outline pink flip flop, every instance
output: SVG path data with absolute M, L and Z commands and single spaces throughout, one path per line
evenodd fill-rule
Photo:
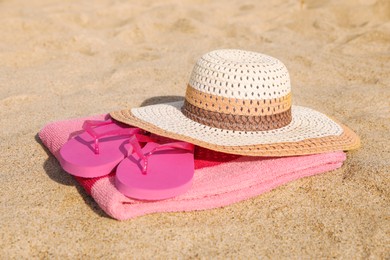
M 89 120 L 85 121 L 83 128 L 85 132 L 71 139 L 63 145 L 60 151 L 60 164 L 64 170 L 73 175 L 87 178 L 98 177 L 109 174 L 127 155 L 127 150 L 124 143 L 133 135 L 139 132 L 140 128 L 128 128 L 115 123 L 111 119 L 104 121 L 97 121 Z
M 173 197 L 186 192 L 191 186 L 194 173 L 194 145 L 186 142 L 177 142 L 165 144 L 159 144 L 152 142 L 147 143 L 142 149 L 138 142 L 145 142 L 149 140 L 142 140 L 142 137 L 138 136 L 138 141 L 135 136 L 130 139 L 132 150 L 128 153 L 131 154 L 119 164 L 116 171 L 115 182 L 117 189 L 126 196 L 136 199 L 145 200 L 161 200 Z

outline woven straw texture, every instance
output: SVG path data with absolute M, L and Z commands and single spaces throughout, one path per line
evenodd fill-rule
M 161 104 L 110 113 L 112 117 L 121 122 L 140 127 L 151 132 L 177 139 L 187 141 L 214 150 L 236 154 L 269 156 L 298 155 L 353 149 L 359 147 L 359 138 L 348 128 L 337 123 L 323 114 L 308 108 L 297 106 L 292 106 L 291 83 L 287 69 L 281 61 L 267 55 L 243 50 L 216 50 L 203 55 L 194 66 L 186 91 L 185 101 Z
M 180 111 L 180 102 L 174 102 L 174 103 L 155 105 L 144 107 L 146 110 L 137 109 L 153 116 L 150 118 L 151 122 L 139 118 L 134 115 L 131 110 L 127 110 L 117 111 L 110 113 L 111 117 L 123 123 L 135 126 L 156 134 L 180 140 L 189 142 L 202 147 L 217 151 L 233 154 L 253 156 L 282 156 L 303 155 L 330 152 L 331 151 L 348 150 L 357 149 L 360 145 L 360 141 L 358 136 L 346 126 L 334 122 L 328 127 L 334 127 L 335 133 L 318 137 L 319 133 L 312 129 L 313 133 L 312 137 L 303 138 L 295 135 L 296 140 L 287 141 L 282 138 L 288 133 L 299 133 L 298 129 L 305 130 L 305 128 L 300 125 L 288 132 L 281 132 L 277 134 L 276 130 L 256 132 L 245 132 L 235 131 L 233 136 L 233 131 L 217 129 L 201 125 L 186 118 Z M 169 107 L 173 109 L 176 107 L 176 114 L 169 114 L 159 106 Z M 233 146 L 235 142 L 245 140 L 247 144 Z M 164 128 L 156 124 L 156 122 L 165 122 Z M 183 129 L 186 134 L 174 132 L 178 129 Z M 312 116 L 316 120 L 316 114 L 309 114 L 308 119 Z M 216 140 L 223 141 L 223 144 L 216 144 Z M 260 143 L 265 141 L 267 135 L 269 143 Z M 155 114 L 148 110 L 161 111 Z M 173 119 L 181 123 L 173 122 L 169 119 Z M 193 138 L 196 133 L 200 138 Z M 322 126 L 317 124 L 319 131 Z M 321 113 L 311 110 L 315 113 Z M 184 122 L 191 123 L 188 125 Z M 293 106 L 293 110 L 297 107 Z M 326 118 L 331 122 L 330 118 Z
M 194 67 L 188 84 L 200 91 L 211 94 L 219 95 L 227 98 L 242 99 L 256 99 L 254 98 L 269 99 L 282 97 L 288 94 L 291 90 L 290 78 L 287 69 L 283 63 L 277 59 L 260 53 L 240 50 L 231 50 L 215 50 L 204 55 L 199 59 Z

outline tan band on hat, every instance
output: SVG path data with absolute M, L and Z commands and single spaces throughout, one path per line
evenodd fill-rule
M 292 120 L 291 113 L 291 108 L 283 112 L 277 114 L 260 116 L 250 116 L 227 114 L 216 112 L 206 110 L 195 106 L 191 104 L 186 100 L 182 108 L 182 113 L 188 118 L 192 120 L 207 126 L 230 130 L 241 131 L 262 131 L 275 129 L 283 127 L 289 124 Z
M 254 99 L 241 99 L 224 97 L 211 94 L 200 91 L 194 88 L 189 84 L 186 91 L 186 100 L 192 105 L 209 111 L 228 114 L 235 114 L 249 116 L 272 115 L 287 111 L 291 106 L 291 93 L 278 98 L 266 99 L 260 99 L 257 95 L 252 98 Z

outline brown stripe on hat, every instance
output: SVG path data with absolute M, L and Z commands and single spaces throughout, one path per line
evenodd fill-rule
M 291 115 L 291 107 L 287 110 L 280 113 L 268 115 L 260 116 L 249 116 L 233 114 L 228 114 L 211 111 L 206 110 L 195 106 L 191 104 L 186 100 L 182 108 L 182 112 L 186 117 L 201 124 L 222 129 L 225 129 L 239 131 L 262 131 L 275 129 L 280 128 L 289 124 L 292 120 Z

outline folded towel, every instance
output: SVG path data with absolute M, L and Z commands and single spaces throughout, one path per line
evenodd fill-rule
M 124 220 L 151 213 L 162 212 L 189 211 L 210 209 L 224 206 L 256 196 L 289 182 L 303 177 L 310 176 L 336 169 L 341 166 L 346 157 L 344 152 L 337 152 L 313 155 L 277 158 L 251 157 L 225 154 L 198 147 L 195 148 L 195 171 L 192 188 L 186 193 L 171 199 L 151 202 L 135 200 L 125 196 L 116 189 L 114 183 L 115 172 L 103 177 L 89 179 L 76 177 L 77 181 L 108 215 L 119 220 Z M 70 138 L 80 133 L 83 122 L 88 119 L 101 120 L 107 117 L 107 115 L 100 115 L 91 117 L 56 122 L 48 124 L 40 131 L 39 136 L 43 143 L 57 159 L 62 145 Z

